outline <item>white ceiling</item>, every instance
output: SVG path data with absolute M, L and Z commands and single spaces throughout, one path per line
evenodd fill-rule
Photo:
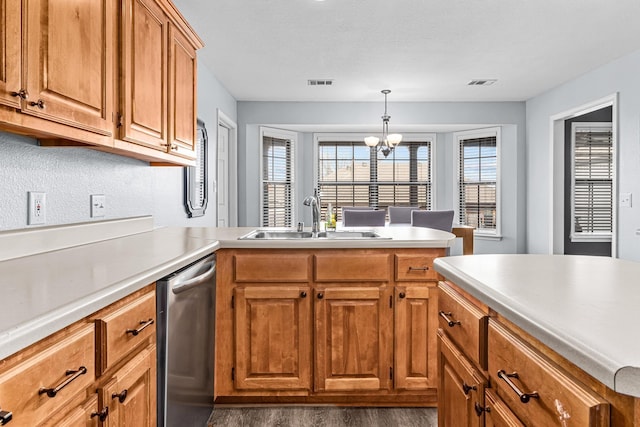
M 388 102 L 401 101 L 517 101 L 526 100 L 615 59 L 640 49 L 640 0 L 258 0 L 173 0 L 207 45 L 198 56 L 237 100 L 296 101 L 382 101 L 381 89 L 392 89 Z M 329 87 L 307 86 L 307 79 L 334 79 L 334 85 Z M 492 86 L 467 86 L 472 79 L 498 79 Z

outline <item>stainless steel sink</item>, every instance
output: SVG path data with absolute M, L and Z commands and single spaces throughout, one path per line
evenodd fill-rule
M 361 231 L 327 231 L 318 233 L 318 238 L 337 239 L 374 239 L 389 238 L 381 235 L 373 231 L 367 230 Z
M 267 231 L 269 230 L 255 230 L 244 236 L 240 237 L 240 239 L 306 239 L 314 237 L 312 232 L 300 232 L 293 230 Z
M 309 239 L 390 239 L 390 237 L 382 236 L 376 232 L 371 230 L 353 231 L 328 231 L 316 233 L 308 232 L 301 232 L 294 230 L 255 230 L 239 238 L 242 240 L 260 240 Z

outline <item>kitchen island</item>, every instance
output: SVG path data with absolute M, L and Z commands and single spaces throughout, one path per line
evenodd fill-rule
M 484 408 L 496 399 L 507 402 L 509 407 L 522 422 L 529 424 L 558 418 L 553 399 L 560 400 L 575 423 L 579 416 L 580 407 L 585 406 L 585 420 L 598 425 L 608 425 L 610 412 L 611 425 L 630 426 L 640 424 L 640 333 L 637 327 L 637 305 L 640 300 L 640 263 L 601 257 L 549 255 L 476 255 L 467 257 L 438 258 L 434 268 L 448 280 L 440 286 L 444 299 L 463 301 L 440 308 L 453 323 L 447 324 L 441 321 L 442 349 L 452 348 L 443 353 L 444 365 L 448 366 L 447 356 L 459 351 L 478 372 L 479 386 L 488 384 L 487 397 L 477 395 L 479 407 Z M 476 339 L 464 341 L 458 337 L 469 327 L 455 323 L 463 310 L 469 312 L 475 311 L 479 320 L 475 327 L 480 331 Z M 521 394 L 535 391 L 538 396 L 518 399 L 512 389 L 513 383 Z M 527 378 L 526 371 L 538 363 L 541 367 Z M 520 374 L 509 381 L 502 380 L 512 370 Z M 547 377 L 547 372 L 554 372 L 553 378 L 563 378 L 555 383 Z M 575 395 L 563 388 L 580 391 Z

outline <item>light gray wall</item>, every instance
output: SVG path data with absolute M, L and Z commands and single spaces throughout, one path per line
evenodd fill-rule
M 47 225 L 65 224 L 90 221 L 90 194 L 105 194 L 107 200 L 106 219 L 120 218 L 144 215 L 153 215 L 157 226 L 170 225 L 193 226 L 216 226 L 215 199 L 211 200 L 205 216 L 200 218 L 188 219 L 183 206 L 183 167 L 150 167 L 146 162 L 83 148 L 43 148 L 38 146 L 36 139 L 0 132 L 0 230 L 27 228 L 27 191 L 45 191 L 47 195 Z M 237 113 L 235 101 L 207 68 L 199 63 L 198 74 L 198 101 L 199 115 L 206 123 L 209 133 L 209 140 L 215 143 L 216 131 L 216 109 L 220 108 L 235 121 Z M 215 155 L 211 155 L 209 163 L 211 172 L 215 172 Z M 210 173 L 210 184 L 214 178 Z
M 640 74 L 640 51 L 637 51 L 560 86 L 548 92 L 527 101 L 526 105 L 527 135 L 526 153 L 527 173 L 527 251 L 533 253 L 548 253 L 550 245 L 550 223 L 551 197 L 549 193 L 551 182 L 551 162 L 550 117 L 613 94 L 618 92 L 618 192 L 634 192 L 633 208 L 622 207 L 618 208 L 618 257 L 626 259 L 640 261 L 640 238 L 635 231 L 640 228 L 640 82 L 637 78 Z
M 525 104 L 521 102 L 479 103 L 411 103 L 393 102 L 392 107 L 392 128 L 397 129 L 405 125 L 427 124 L 450 125 L 468 125 L 479 128 L 498 125 L 502 127 L 502 137 L 501 164 L 503 168 L 502 197 L 503 240 L 493 241 L 476 239 L 477 253 L 510 253 L 523 252 L 525 248 L 525 219 L 524 172 Z M 380 116 L 380 103 L 276 102 L 242 102 L 238 102 L 239 225 L 259 226 L 260 174 L 260 150 L 259 129 L 261 125 L 284 129 L 294 129 L 302 124 L 307 130 L 317 126 L 317 131 L 326 130 L 326 126 L 347 125 L 376 125 L 375 119 Z M 436 145 L 436 205 L 438 209 L 453 208 L 454 195 L 454 139 L 452 133 L 438 133 Z M 296 164 L 298 187 L 295 194 L 299 205 L 295 211 L 304 222 L 310 221 L 310 213 L 300 205 L 301 197 L 312 193 L 314 181 L 313 170 L 313 131 L 298 133 L 298 158 L 302 163 Z

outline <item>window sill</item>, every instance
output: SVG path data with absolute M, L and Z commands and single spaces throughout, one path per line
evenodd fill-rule
M 570 235 L 570 241 L 575 243 L 602 242 L 611 242 L 612 238 L 611 234 L 600 234 L 585 233 L 581 234 L 574 234 Z
M 503 237 L 501 235 L 495 234 L 484 234 L 477 231 L 474 234 L 474 238 L 480 240 L 497 241 L 501 241 Z

